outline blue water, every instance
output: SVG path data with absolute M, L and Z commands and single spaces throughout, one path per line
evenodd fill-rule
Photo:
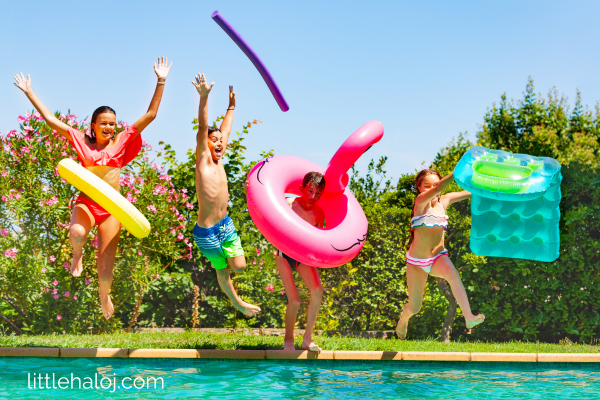
M 600 399 L 600 365 L 579 363 L 510 363 L 377 361 L 373 362 L 312 360 L 300 361 L 169 359 L 89 359 L 0 357 L 0 399 L 46 399 L 79 398 L 83 399 L 122 398 L 142 399 L 151 398 L 177 399 L 183 398 L 222 399 L 352 399 L 361 398 L 434 399 Z M 122 385 L 131 386 L 135 378 L 138 387 L 146 386 L 148 377 L 157 379 L 157 387 L 150 379 L 150 387 L 125 389 Z M 78 389 L 78 380 L 73 380 L 75 388 L 70 390 L 71 374 L 82 381 Z M 51 388 L 53 373 L 55 389 L 46 389 L 46 373 Z M 42 374 L 42 388 L 32 380 Z M 105 389 L 93 387 L 103 379 Z M 62 376 L 62 386 L 67 389 L 57 388 Z M 85 389 L 86 384 L 93 388 Z

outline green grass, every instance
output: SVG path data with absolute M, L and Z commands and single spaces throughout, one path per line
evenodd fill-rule
M 180 333 L 164 333 L 160 332 L 144 333 L 122 333 L 95 335 L 72 335 L 10 336 L 0 335 L 0 347 L 49 347 L 72 348 L 148 348 L 191 349 L 248 349 L 252 350 L 283 349 L 283 336 L 255 336 L 242 332 L 226 333 L 189 332 Z M 447 352 L 495 352 L 518 353 L 600 353 L 600 346 L 575 344 L 569 345 L 521 342 L 495 343 L 469 342 L 460 342 L 442 343 L 431 340 L 372 339 L 317 336 L 314 341 L 324 350 L 377 351 L 424 351 Z M 295 343 L 297 350 L 301 345 L 301 338 L 297 337 Z

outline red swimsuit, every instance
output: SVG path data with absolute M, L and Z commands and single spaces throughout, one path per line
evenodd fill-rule
M 72 139 L 70 141 L 75 149 L 79 160 L 84 167 L 97 166 L 109 166 L 118 168 L 122 168 L 135 158 L 140 151 L 142 146 L 142 142 L 141 135 L 137 134 L 137 130 L 134 124 L 117 135 L 117 143 L 113 146 L 107 149 L 94 149 L 89 147 L 85 142 L 84 133 L 76 129 L 70 128 L 68 130 Z M 81 203 L 86 205 L 94 217 L 96 226 L 102 222 L 110 215 L 106 210 L 96 203 L 79 196 L 75 204 Z

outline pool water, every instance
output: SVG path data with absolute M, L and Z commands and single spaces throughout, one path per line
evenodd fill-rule
M 61 358 L 0 357 L 0 399 L 46 399 L 79 398 L 83 399 L 124 398 L 140 399 L 153 398 L 177 399 L 183 398 L 222 399 L 345 399 L 368 398 L 419 399 L 583 399 L 600 398 L 600 365 L 583 363 L 416 362 L 296 360 L 292 361 L 260 360 L 149 359 Z

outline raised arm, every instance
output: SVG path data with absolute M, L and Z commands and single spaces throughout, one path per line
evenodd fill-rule
M 425 204 L 429 202 L 436 196 L 444 191 L 454 180 L 453 173 L 446 176 L 439 181 L 429 190 L 418 195 L 415 201 L 415 207 L 419 207 L 420 205 Z
M 19 74 L 15 75 L 14 79 L 16 80 L 15 86 L 22 90 L 38 112 L 40 113 L 48 125 L 62 136 L 70 140 L 71 136 L 68 131 L 69 126 L 58 119 L 47 108 L 36 96 L 31 86 L 31 79 L 29 73 L 26 80 L 22 72 Z
M 154 94 L 147 112 L 140 119 L 135 122 L 135 126 L 138 134 L 142 132 L 156 117 L 157 113 L 162 97 L 167 76 L 172 65 L 172 62 L 167 68 L 168 60 L 165 56 L 158 59 L 158 65 L 154 63 L 154 69 L 158 79 Z
M 471 197 L 471 193 L 467 191 L 463 190 L 464 191 L 456 192 L 452 192 L 442 196 L 442 200 L 444 207 L 445 208 L 454 203 L 462 201 L 467 199 Z
M 235 93 L 233 91 L 233 86 L 229 85 L 229 105 L 225 116 L 222 123 L 221 122 L 220 130 L 223 134 L 223 138 L 224 148 L 226 148 L 231 130 L 233 121 L 234 110 L 236 105 Z
M 198 163 L 202 154 L 208 147 L 208 110 L 207 106 L 208 96 L 214 84 L 214 82 L 209 85 L 206 82 L 204 74 L 199 73 L 197 77 L 195 77 L 196 82 L 192 81 L 193 86 L 194 85 L 200 96 L 199 110 L 198 115 L 198 130 L 197 137 L 196 162 Z

